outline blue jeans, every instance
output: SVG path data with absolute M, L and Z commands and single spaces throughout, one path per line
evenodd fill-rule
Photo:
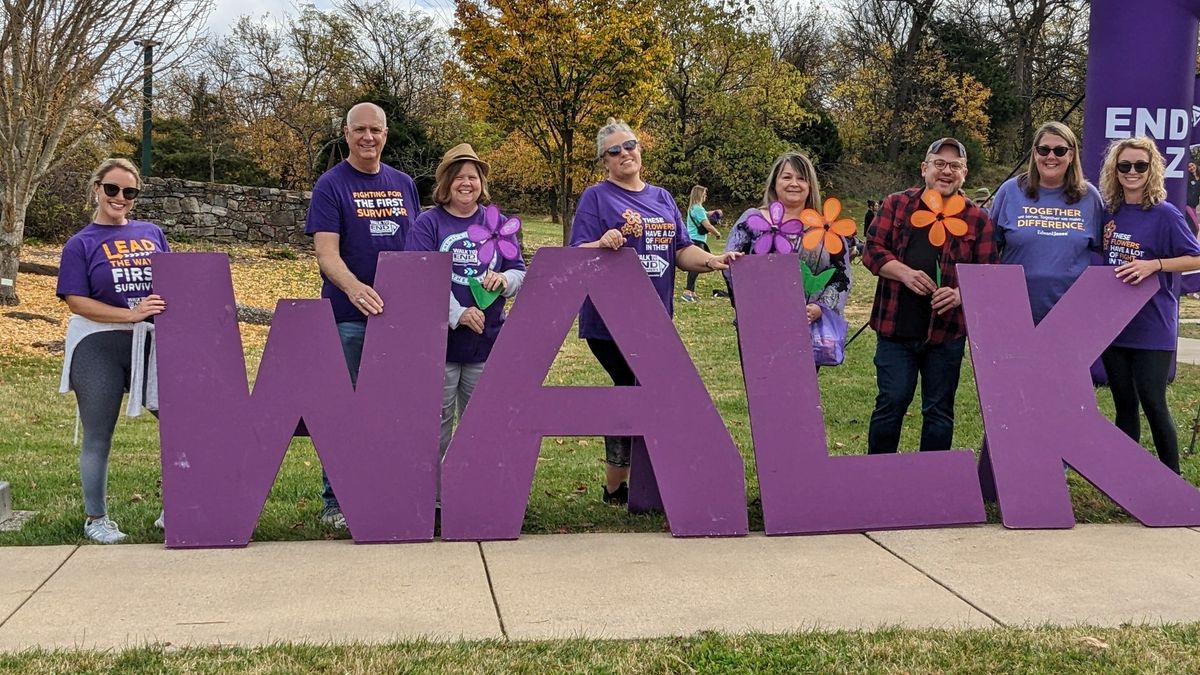
M 874 360 L 877 372 L 878 394 L 870 422 L 868 437 L 868 454 L 897 453 L 904 417 L 915 393 L 918 375 L 922 386 L 922 425 L 920 450 L 946 450 L 952 447 L 955 399 L 965 344 L 965 336 L 936 346 L 921 340 L 892 339 L 880 336 Z
M 358 372 L 360 366 L 366 326 L 366 321 L 361 322 L 337 322 L 337 329 L 353 387 L 356 386 Z M 330 483 L 326 472 L 322 469 L 323 492 L 322 497 L 326 508 L 341 508 Z

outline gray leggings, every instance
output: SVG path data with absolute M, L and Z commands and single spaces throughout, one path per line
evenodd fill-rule
M 80 457 L 80 471 L 86 515 L 98 517 L 106 514 L 106 495 L 108 462 L 114 428 L 120 413 L 122 398 L 129 386 L 131 365 L 132 332 L 118 330 L 95 333 L 84 338 L 76 347 L 72 357 L 70 383 L 76 395 L 83 432 L 83 440 Z

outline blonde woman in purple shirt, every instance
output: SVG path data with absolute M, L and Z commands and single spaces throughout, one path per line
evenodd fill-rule
M 726 269 L 739 253 L 712 254 L 693 244 L 672 196 L 665 189 L 645 183 L 641 177 L 642 160 L 640 143 L 630 127 L 622 121 L 611 118 L 599 131 L 596 140 L 597 156 L 606 174 L 604 181 L 586 188 L 580 198 L 572 226 L 570 246 L 616 250 L 627 247 L 635 250 L 669 314 L 673 314 L 673 296 L 676 267 L 687 272 L 709 272 Z M 588 300 L 580 311 L 579 332 L 616 386 L 635 386 L 635 377 L 592 304 Z M 606 459 L 606 478 L 603 500 L 614 504 L 627 504 L 630 453 L 632 444 L 631 437 L 605 437 Z
M 1134 440 L 1140 442 L 1139 402 L 1148 420 L 1156 450 L 1161 461 L 1178 474 L 1180 470 L 1177 431 L 1165 398 L 1170 366 L 1174 362 L 1178 328 L 1178 299 L 1174 274 L 1200 269 L 1200 244 L 1178 209 L 1166 200 L 1164 161 L 1153 139 L 1143 136 L 1114 141 L 1108 148 L 1100 176 L 1100 189 L 1108 204 L 1112 219 L 1102 229 L 1105 264 L 1114 265 L 1116 277 L 1133 286 L 1144 282 L 1155 284 L 1157 291 L 1101 356 L 1116 410 L 1116 426 Z
M 126 159 L 107 159 L 98 166 L 91 177 L 89 194 L 95 205 L 92 222 L 69 239 L 62 252 L 56 293 L 70 308 L 60 392 L 75 391 L 83 435 L 80 457 L 80 472 L 86 518 L 83 528 L 85 537 L 102 544 L 119 543 L 128 537 L 108 515 L 106 504 L 107 475 L 113 433 L 125 391 L 131 392 L 127 415 L 138 416 L 143 403 L 152 410 L 157 409 L 154 364 L 150 334 L 152 317 L 166 310 L 166 302 L 152 291 L 151 254 L 169 251 L 163 232 L 154 224 L 129 218 L 142 183 L 136 168 Z

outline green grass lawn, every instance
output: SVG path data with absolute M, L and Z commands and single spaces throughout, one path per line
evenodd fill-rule
M 529 642 L 463 642 L 447 644 L 412 642 L 384 645 L 279 645 L 256 648 L 176 648 L 153 646 L 116 652 L 34 651 L 16 655 L 0 655 L 0 673 L 214 673 L 239 672 L 292 674 L 343 673 L 772 673 L 1054 673 L 1197 672 L 1200 668 L 1200 627 L 1194 625 L 1108 629 L 1056 628 L 950 631 L 893 629 L 734 636 L 706 633 L 690 637 L 632 641 L 572 640 Z
M 1145 670 L 1200 671 L 1200 625 L 1182 627 L 976 631 L 891 630 L 738 637 L 711 635 L 666 640 L 432 644 L 420 642 L 380 646 L 277 646 L 254 649 L 172 649 L 153 647 L 111 653 L 39 652 L 0 656 L 0 672 L 223 672 L 231 669 L 258 672 L 684 672 L 911 671 L 1080 672 Z M 61 357 L 28 354 L 3 358 L 0 369 L 0 477 L 12 484 L 15 508 L 39 512 L 20 532 L 0 533 L 0 545 L 82 544 L 78 449 L 72 442 L 74 399 L 56 394 Z M 662 515 L 630 515 L 600 502 L 604 443 L 598 438 L 546 438 L 539 459 L 524 526 L 526 533 L 662 531 L 667 527 Z M 729 301 L 711 298 L 711 289 L 724 287 L 717 274 L 701 276 L 698 303 L 677 303 L 675 324 L 745 461 L 752 529 L 762 529 L 745 397 Z M 109 511 L 135 543 L 162 542 L 162 534 L 151 526 L 161 507 L 158 424 L 149 415 L 120 419 L 114 441 L 109 483 Z M 874 334 L 867 330 L 849 347 L 845 365 L 821 371 L 820 385 L 830 451 L 835 454 L 862 454 L 874 396 Z M 300 540 L 345 537 L 319 525 L 320 465 L 309 440 L 293 440 L 255 532 L 255 540 Z M 582 342 L 571 333 L 547 378 L 547 384 L 606 385 L 610 383 Z M 977 449 L 983 433 L 969 358 L 965 362 L 957 406 L 956 446 Z M 1168 395 L 1185 447 L 1200 395 L 1200 369 L 1184 365 Z M 1129 520 L 1127 515 L 1074 473 L 1069 482 L 1078 521 L 1094 523 Z M 283 288 L 316 289 L 316 264 L 305 251 L 295 261 L 276 254 L 269 263 Z M 873 294 L 874 278 L 855 263 L 853 292 L 848 314 L 852 331 L 865 321 Z M 533 219 L 526 223 L 526 249 L 559 244 L 559 226 Z M 254 277 L 254 256 L 239 250 L 235 258 L 235 280 Z M 248 331 L 247 358 L 253 370 L 261 353 L 261 332 Z M 907 423 L 901 447 L 915 448 L 920 424 L 919 411 Z M 1183 456 L 1184 476 L 1195 484 L 1200 478 L 1200 464 L 1192 454 Z M 1111 400 L 1104 389 L 1097 392 L 1101 409 L 1111 417 Z

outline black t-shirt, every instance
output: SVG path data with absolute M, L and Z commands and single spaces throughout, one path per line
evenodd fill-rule
M 898 299 L 898 307 L 894 337 L 904 339 L 924 339 L 928 337 L 932 314 L 932 295 L 921 296 L 913 292 L 906 286 L 902 286 Z M 936 283 L 941 249 L 933 247 L 929 241 L 930 227 L 917 228 L 913 227 L 908 246 L 903 256 L 903 262 L 911 268 L 924 272 Z

